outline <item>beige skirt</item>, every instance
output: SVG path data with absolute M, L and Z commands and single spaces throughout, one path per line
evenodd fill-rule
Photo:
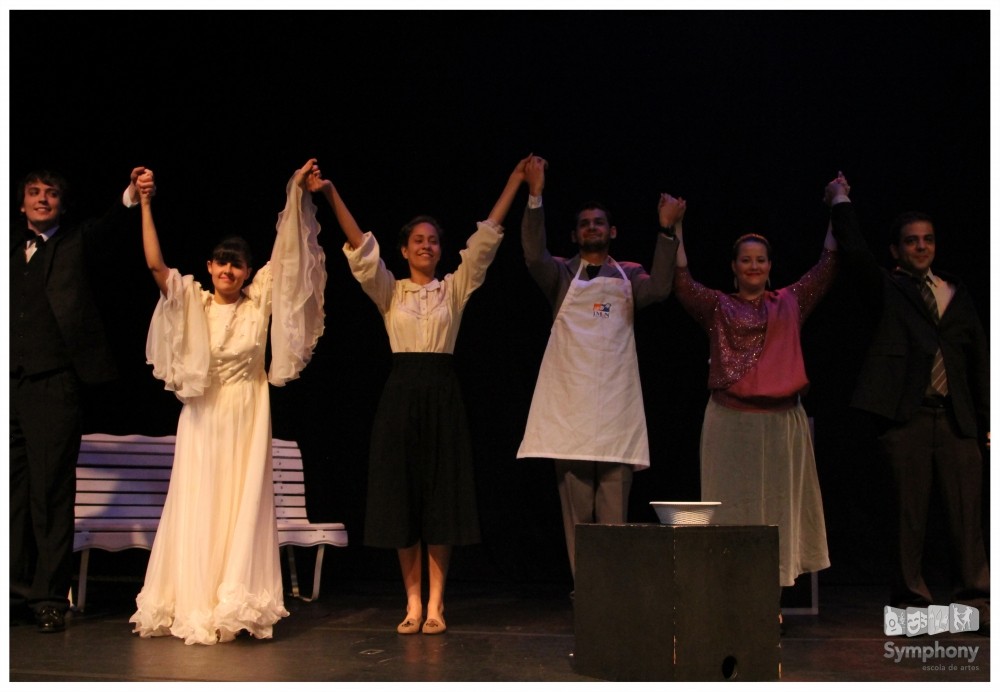
M 701 484 L 703 501 L 718 501 L 722 504 L 715 516 L 718 523 L 736 525 L 777 525 L 779 530 L 780 585 L 790 587 L 799 574 L 816 571 L 830 566 L 822 502 L 809 423 L 801 403 L 792 409 L 770 412 L 751 412 L 727 408 L 710 399 L 706 409 L 701 439 Z

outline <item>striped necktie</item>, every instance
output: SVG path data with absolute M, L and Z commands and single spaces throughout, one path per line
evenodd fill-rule
M 934 395 L 947 396 L 948 392 L 947 376 L 941 350 L 938 348 L 935 354 L 930 378 L 929 394 Z M 936 325 L 939 321 L 940 317 L 936 298 L 932 290 L 930 277 L 925 275 L 923 278 L 913 277 L 918 284 L 921 295 Z

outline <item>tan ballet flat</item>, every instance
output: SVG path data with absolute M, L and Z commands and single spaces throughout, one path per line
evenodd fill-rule
M 397 633 L 406 635 L 418 633 L 421 629 L 422 620 L 408 617 L 397 626 Z
M 444 633 L 447 629 L 446 624 L 443 619 L 429 618 L 424 623 L 421 630 L 423 634 L 435 635 Z

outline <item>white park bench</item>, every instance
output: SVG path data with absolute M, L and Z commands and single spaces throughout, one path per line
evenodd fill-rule
M 151 549 L 167 492 L 174 454 L 175 436 L 154 437 L 127 435 L 90 434 L 83 436 L 77 467 L 74 551 L 82 551 L 76 609 L 82 611 L 85 607 L 90 549 L 95 548 L 114 552 L 132 548 Z M 274 439 L 272 445 L 274 494 L 279 545 L 285 548 L 293 596 L 309 602 L 319 597 L 322 566 L 326 545 L 346 547 L 348 543 L 347 531 L 342 523 L 312 523 L 307 518 L 303 468 L 301 454 L 296 442 Z M 294 553 L 294 546 L 317 548 L 311 598 L 300 597 Z

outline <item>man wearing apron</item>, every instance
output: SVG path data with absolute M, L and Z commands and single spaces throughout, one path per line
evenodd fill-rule
M 602 204 L 589 203 L 578 213 L 572 238 L 581 250 L 573 259 L 554 257 L 547 252 L 542 201 L 546 162 L 537 156 L 525 166 L 530 198 L 522 222 L 522 242 L 528 270 L 553 306 L 554 323 L 540 369 L 518 458 L 550 458 L 554 460 L 571 571 L 575 578 L 575 525 L 580 523 L 625 524 L 633 470 L 649 467 L 648 443 L 633 328 L 635 310 L 666 298 L 672 289 L 677 243 L 668 233 L 685 202 L 663 194 L 659 202 L 660 232 L 651 274 L 635 263 L 617 262 L 609 256 L 610 241 L 618 234 Z

